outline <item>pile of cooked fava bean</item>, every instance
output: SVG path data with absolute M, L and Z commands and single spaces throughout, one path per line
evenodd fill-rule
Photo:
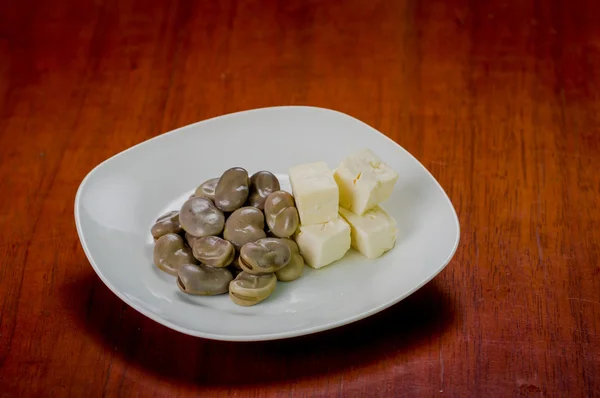
M 177 277 L 176 283 L 181 291 L 194 295 L 218 295 L 228 293 L 234 303 L 243 306 L 252 306 L 268 298 L 275 289 L 277 281 L 289 282 L 301 277 L 305 262 L 292 238 L 299 224 L 299 217 L 293 197 L 290 193 L 281 190 L 279 180 L 269 171 L 259 171 L 250 177 L 245 169 L 237 167 L 225 171 L 221 177 L 211 179 L 201 184 L 178 211 L 172 211 L 160 217 L 150 229 L 154 239 L 153 263 L 161 270 Z

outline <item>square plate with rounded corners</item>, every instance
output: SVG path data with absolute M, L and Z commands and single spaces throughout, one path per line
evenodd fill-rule
M 136 310 L 157 322 L 182 333 L 216 340 L 251 341 L 279 339 L 314 333 L 347 324 L 374 314 L 400 301 L 427 283 L 443 269 L 455 253 L 459 240 L 459 224 L 455 210 L 443 189 L 429 172 L 409 153 L 389 138 L 359 120 L 339 112 L 315 107 L 284 106 L 258 109 L 225 115 L 186 126 L 158 136 L 124 151 L 101 163 L 84 178 L 75 198 L 75 220 L 81 244 L 93 268 L 103 282 L 121 299 Z M 160 271 L 152 263 L 153 241 L 149 231 L 156 218 L 168 210 L 177 209 L 202 181 L 218 176 L 229 167 L 240 166 L 251 172 L 268 169 L 280 178 L 284 189 L 289 190 L 288 167 L 298 164 L 322 160 L 334 169 L 344 157 L 363 148 L 369 148 L 400 174 L 391 198 L 381 205 L 397 220 L 399 232 L 396 246 L 377 260 L 370 260 L 351 250 L 339 261 L 316 271 L 306 266 L 303 276 L 294 282 L 279 283 L 271 297 L 254 307 L 241 307 L 232 303 L 227 295 L 208 297 L 186 295 L 177 288 L 174 277 Z

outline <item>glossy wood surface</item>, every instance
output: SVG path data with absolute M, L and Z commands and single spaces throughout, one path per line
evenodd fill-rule
M 147 1 L 137 0 L 51 1 L 0 1 L 0 397 L 61 396 L 222 396 L 341 397 L 364 396 L 600 396 L 600 3 L 590 0 L 574 1 L 533 0 L 331 1 Z M 461 222 L 461 244 L 453 260 L 439 276 L 405 301 L 373 317 L 339 329 L 307 337 L 264 343 L 223 343 L 189 337 L 160 326 L 121 302 L 95 275 L 80 246 L 73 219 L 73 199 L 81 179 L 99 162 L 137 143 L 180 126 L 222 114 L 251 108 L 300 103 L 336 109 L 358 118 L 389 135 L 418 158 L 440 182 L 455 205 Z

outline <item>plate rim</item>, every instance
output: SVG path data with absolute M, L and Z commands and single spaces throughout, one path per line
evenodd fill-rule
M 337 110 L 321 107 L 297 105 L 283 105 L 279 106 L 262 107 L 226 113 L 185 125 L 157 135 L 129 147 L 105 159 L 90 170 L 81 181 L 77 190 L 74 203 L 74 215 L 79 241 L 89 262 L 96 274 L 109 290 L 125 303 L 143 315 L 164 326 L 190 336 L 220 341 L 241 342 L 250 342 L 278 340 L 302 336 L 321 332 L 333 329 L 359 321 L 382 311 L 398 303 L 418 290 L 428 283 L 444 269 L 455 255 L 460 241 L 461 233 L 460 222 L 455 208 L 450 198 L 442 186 L 426 167 L 413 155 L 398 143 L 380 131 L 357 118 Z M 309 109 L 336 113 L 368 127 L 369 130 L 382 136 L 413 159 L 429 176 L 443 193 L 451 209 L 456 229 L 456 238 L 452 249 L 447 257 L 439 267 L 413 288 L 391 300 L 364 311 L 337 321 L 329 322 L 318 325 L 290 331 L 269 333 L 238 335 L 226 335 L 201 331 L 180 326 L 140 306 L 115 287 L 111 283 L 103 274 L 96 263 L 89 249 L 82 229 L 80 216 L 81 196 L 86 184 L 93 174 L 106 163 L 152 141 L 157 140 L 176 133 L 182 130 L 192 128 L 216 119 L 220 119 L 268 110 L 276 110 L 278 109 Z

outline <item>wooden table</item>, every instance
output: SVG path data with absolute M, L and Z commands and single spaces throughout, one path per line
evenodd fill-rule
M 61 396 L 375 396 L 600 396 L 600 98 L 600 4 L 596 1 L 348 1 L 344 7 L 333 1 L 37 1 L 2 1 L 0 21 L 0 397 Z M 80 247 L 73 220 L 73 199 L 81 179 L 99 162 L 137 143 L 180 126 L 225 113 L 280 104 L 305 104 L 336 109 L 354 116 L 389 135 L 418 158 L 443 185 L 458 211 L 462 229 L 461 244 L 453 260 L 439 276 L 405 301 L 369 319 L 335 330 L 297 339 L 260 343 L 223 343 L 188 337 L 154 323 L 120 301 L 96 276 Z

